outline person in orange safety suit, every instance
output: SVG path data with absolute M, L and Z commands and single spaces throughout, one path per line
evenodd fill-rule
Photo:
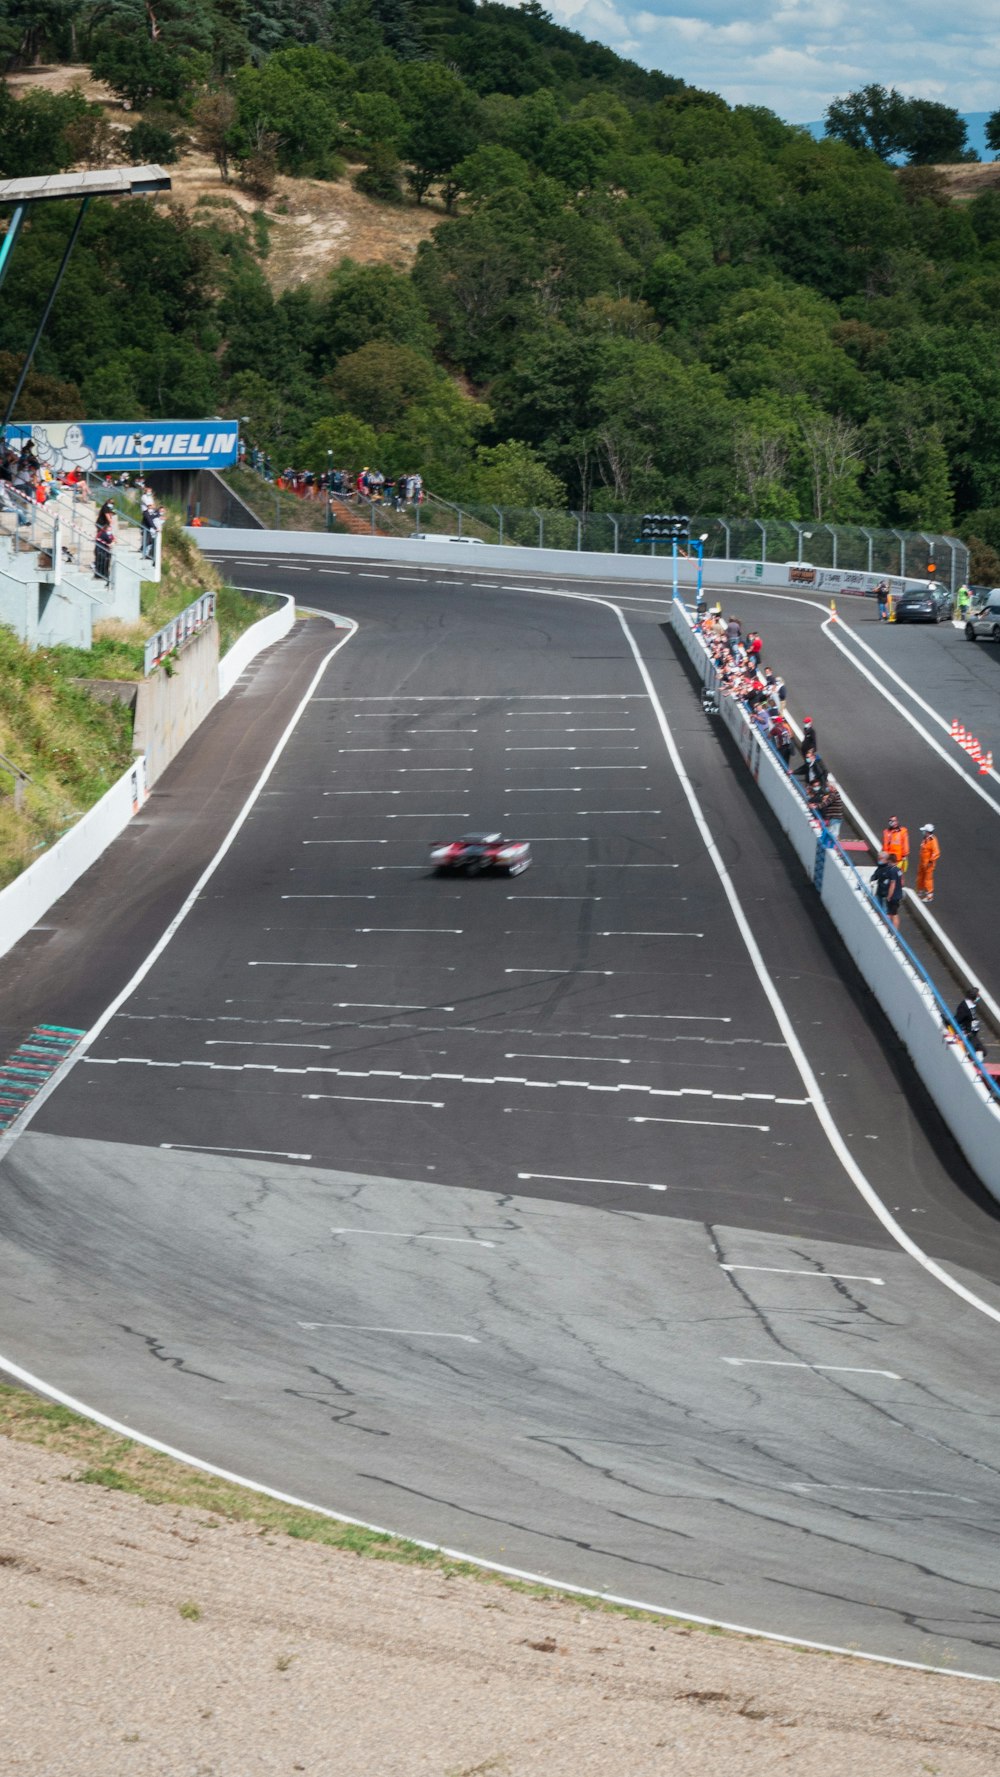
M 941 850 L 933 824 L 927 824 L 920 829 L 923 836 L 919 853 L 917 879 L 916 885 L 918 896 L 927 903 L 933 900 L 935 868 L 940 858 Z
M 908 830 L 900 825 L 898 817 L 893 816 L 889 821 L 883 832 L 881 845 L 904 874 L 907 869 L 910 849 Z

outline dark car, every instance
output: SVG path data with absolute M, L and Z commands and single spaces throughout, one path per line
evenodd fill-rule
M 913 587 L 906 590 L 894 600 L 895 621 L 900 622 L 914 621 L 936 623 L 950 619 L 953 607 L 953 601 L 950 589 L 943 585 L 928 585 L 923 587 Z
M 529 842 L 506 839 L 501 833 L 470 833 L 454 841 L 431 847 L 430 862 L 438 873 L 460 872 L 474 875 L 495 869 L 512 877 L 528 869 L 531 860 Z

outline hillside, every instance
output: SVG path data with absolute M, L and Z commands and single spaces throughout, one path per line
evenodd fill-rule
M 839 140 L 818 141 L 758 107 L 736 106 L 639 67 L 553 23 L 535 2 L 521 8 L 447 0 L 309 0 L 292 21 L 277 0 L 263 0 L 236 25 L 218 0 L 161 0 L 155 42 L 141 0 L 69 1 L 78 60 L 100 84 L 69 92 L 65 68 L 15 75 L 19 99 L 0 89 L 0 171 L 43 170 L 121 152 L 172 161 L 177 189 L 171 204 L 95 205 L 54 313 L 23 408 L 102 416 L 244 414 L 250 438 L 276 460 L 314 469 L 378 464 L 390 475 L 419 468 L 435 492 L 474 503 L 624 511 L 664 505 L 764 519 L 807 518 L 979 536 L 976 578 L 1000 577 L 1000 435 L 1000 205 L 993 166 L 894 167 Z M 58 215 L 39 213 L 19 249 L 19 277 L 5 287 L 7 340 L 26 341 L 63 234 Z M 131 42 L 109 31 L 107 6 L 133 26 Z M 36 47 L 57 51 L 66 34 L 55 27 Z M 0 353 L 0 383 L 14 368 Z

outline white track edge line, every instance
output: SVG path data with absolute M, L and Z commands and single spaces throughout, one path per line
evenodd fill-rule
M 169 1458 L 283 1504 L 315 1513 L 326 1519 L 395 1538 L 479 1569 L 576 1597 L 590 1598 L 612 1605 L 759 1640 L 875 1664 L 990 1684 L 1000 1683 L 990 1675 L 925 1664 L 755 1628 L 586 1587 L 479 1557 L 449 1546 L 416 1537 L 317 1504 L 247 1478 L 139 1432 L 46 1383 L 24 1369 L 0 1358 L 0 1368 L 23 1384 L 76 1413 Z
M 121 1006 L 132 994 L 149 972 L 195 905 L 203 890 L 231 848 L 268 781 L 332 659 L 357 632 L 358 624 L 351 618 L 347 632 L 324 657 L 249 795 L 212 858 L 201 873 L 179 909 L 133 975 L 84 1036 L 70 1055 L 50 1077 L 22 1114 L 0 1140 L 0 1164 L 32 1120 L 34 1116 L 87 1051 Z M 335 623 L 346 621 L 328 613 L 316 613 Z

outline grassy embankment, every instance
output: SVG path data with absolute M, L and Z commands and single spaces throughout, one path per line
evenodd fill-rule
M 123 704 L 98 702 L 77 679 L 142 679 L 144 641 L 206 589 L 216 591 L 222 654 L 240 633 L 264 614 L 260 603 L 225 586 L 173 519 L 164 534 L 163 580 L 142 590 L 142 620 L 134 627 L 111 621 L 95 625 L 93 650 L 27 648 L 10 630 L 0 626 L 0 754 L 29 775 L 21 809 L 15 809 L 13 779 L 0 770 L 0 887 L 11 881 L 103 795 L 128 766 L 132 757 L 132 712 Z

